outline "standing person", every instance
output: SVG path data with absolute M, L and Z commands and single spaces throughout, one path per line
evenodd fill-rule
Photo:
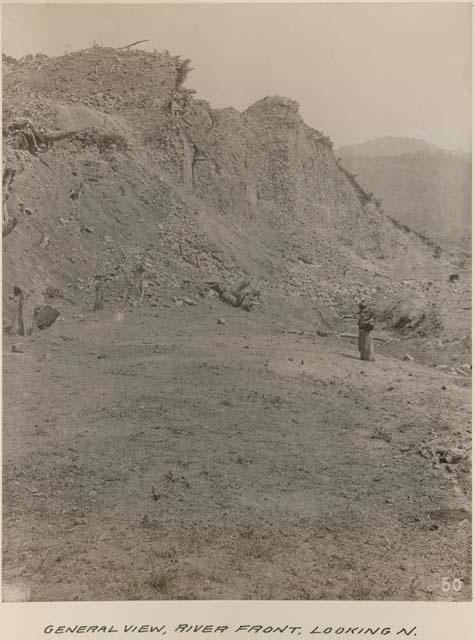
M 145 268 L 142 263 L 135 268 L 134 274 L 134 283 L 133 287 L 139 297 L 140 302 L 142 302 L 144 295 L 144 282 L 143 278 L 144 276 Z
M 365 303 L 361 302 L 359 305 L 359 310 L 358 328 L 359 330 L 358 345 L 361 360 L 375 362 L 375 354 L 372 336 L 371 337 L 371 332 L 374 328 L 374 320 L 373 313 L 370 311 Z
M 95 293 L 95 298 L 93 310 L 98 311 L 103 309 L 104 301 L 104 282 L 102 276 L 96 276 Z
M 22 289 L 18 286 L 14 286 L 14 296 L 18 298 L 17 315 L 16 327 L 20 336 L 26 336 L 25 328 L 24 323 L 24 293 Z

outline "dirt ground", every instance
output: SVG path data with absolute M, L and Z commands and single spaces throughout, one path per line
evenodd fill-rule
M 435 455 L 437 448 L 471 449 L 470 381 L 384 353 L 383 343 L 376 343 L 377 362 L 360 362 L 354 341 L 315 335 L 310 309 L 283 311 L 276 301 L 265 312 L 247 313 L 218 303 L 176 306 L 155 311 L 140 309 L 110 310 L 56 323 L 51 329 L 24 339 L 4 337 L 3 516 L 3 600 L 262 599 L 469 600 L 471 596 L 470 459 L 447 465 Z M 26 345 L 25 353 L 12 353 L 12 342 Z

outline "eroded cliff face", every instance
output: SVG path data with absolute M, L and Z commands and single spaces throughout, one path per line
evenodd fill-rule
M 13 314 L 12 286 L 17 285 L 28 291 L 31 306 L 42 302 L 48 286 L 65 290 L 75 305 L 92 294 L 94 273 L 106 274 L 109 300 L 126 301 L 134 264 L 145 262 L 149 280 L 146 303 L 157 306 L 162 296 L 188 280 L 202 282 L 210 279 L 237 280 L 245 273 L 258 280 L 263 289 L 309 295 L 329 268 L 340 275 L 347 270 L 382 270 L 382 259 L 431 260 L 429 249 L 414 234 L 395 227 L 382 211 L 339 166 L 327 137 L 303 123 L 296 101 L 276 96 L 262 99 L 242 113 L 232 109 L 215 110 L 183 86 L 190 63 L 164 53 L 126 52 L 97 48 L 57 58 L 40 57 L 14 64 L 8 61 L 4 75 L 4 114 L 3 167 L 16 170 L 7 204 L 8 216 L 18 216 L 18 226 L 4 239 L 4 309 Z M 28 118 L 39 131 L 79 131 L 32 154 L 17 133 L 4 127 L 17 118 Z
M 233 109 L 213 110 L 203 101 L 193 100 L 183 120 L 184 125 L 178 136 L 168 136 L 169 122 L 151 123 L 150 129 L 155 131 L 153 138 L 159 144 L 149 145 L 149 154 L 182 185 L 205 205 L 233 225 L 248 229 L 254 225 L 257 231 L 267 230 L 273 237 L 278 233 L 284 246 L 293 238 L 304 244 L 306 249 L 322 262 L 331 254 L 339 261 L 368 260 L 390 258 L 414 247 L 415 238 L 399 233 L 385 215 L 381 208 L 348 178 L 348 174 L 340 167 L 328 138 L 305 124 L 300 115 L 297 102 L 275 96 L 264 98 L 241 113 Z

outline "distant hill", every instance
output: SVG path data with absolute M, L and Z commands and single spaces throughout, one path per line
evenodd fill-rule
M 341 160 L 342 166 L 350 172 L 357 175 L 358 182 L 366 189 L 382 200 L 383 207 L 387 214 L 417 230 L 438 238 L 445 238 L 453 240 L 466 236 L 471 231 L 471 156 L 467 153 L 447 151 L 419 139 L 386 137 L 351 146 L 345 146 L 337 149 L 336 154 Z
M 420 153 L 446 153 L 458 155 L 460 152 L 454 152 L 442 149 L 421 139 L 415 138 L 386 136 L 357 144 L 343 146 L 338 149 L 337 153 L 343 156 L 375 157 L 386 156 L 397 156 L 405 154 Z

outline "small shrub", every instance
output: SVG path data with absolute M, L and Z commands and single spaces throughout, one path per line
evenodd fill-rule
M 154 570 L 152 570 L 149 580 L 149 585 L 156 591 L 163 594 L 168 593 L 171 587 L 171 585 L 175 576 L 175 572 L 170 570 L 164 572 L 159 574 Z

